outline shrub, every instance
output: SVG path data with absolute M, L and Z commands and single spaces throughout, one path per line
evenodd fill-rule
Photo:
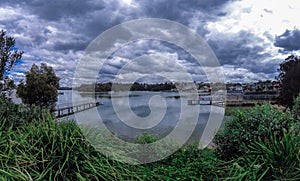
M 136 142 L 138 144 L 148 144 L 153 143 L 159 140 L 158 138 L 154 136 L 147 133 L 144 133 L 136 137 L 135 143 Z
M 0 143 L 0 174 L 4 179 L 27 180 L 82 180 L 83 178 L 87 180 L 139 180 L 139 175 L 143 175 L 135 171 L 136 167 L 131 168 L 130 165 L 114 161 L 103 155 L 94 148 L 90 144 L 83 136 L 79 128 L 75 122 L 62 122 L 58 123 L 50 117 L 46 120 L 32 122 L 26 126 L 20 127 L 16 130 L 4 128 L 8 131 L 2 132 L 0 127 L 1 134 Z M 5 121 L 4 118 L 0 118 L 1 123 Z
M 140 163 L 148 163 L 153 161 L 160 160 L 176 151 L 179 147 L 178 143 L 174 140 L 166 138 L 163 140 L 159 140 L 159 138 L 153 135 L 147 133 L 143 133 L 137 137 L 135 143 L 138 145 L 134 148 L 137 150 L 130 150 L 134 151 L 129 154 L 129 155 Z
M 294 117 L 297 121 L 300 121 L 300 92 L 297 97 L 294 101 L 294 105 L 292 109 L 292 113 Z
M 283 133 L 289 129 L 292 122 L 292 116 L 288 113 L 284 113 L 269 104 L 267 104 L 260 106 L 256 106 L 250 109 L 246 110 L 237 110 L 233 115 L 230 120 L 226 121 L 224 128 L 217 133 L 214 139 L 214 143 L 216 143 L 217 147 L 216 152 L 218 156 L 227 160 L 243 155 L 245 152 L 241 146 L 246 145 L 252 142 L 258 141 L 259 139 L 263 140 L 268 139 L 271 133 L 279 136 L 283 136 Z
M 48 118 L 49 117 L 54 118 L 54 115 L 50 114 L 51 113 L 47 110 L 43 109 L 39 107 L 34 107 L 36 106 L 29 107 L 24 105 L 18 104 L 13 103 L 11 100 L 2 95 L 0 95 L 0 117 L 5 118 L 10 121 L 5 121 L 5 127 L 10 127 L 11 125 L 14 129 L 21 126 L 21 127 L 31 122 L 43 120 Z
M 162 160 L 157 162 L 144 165 L 144 173 L 147 173 L 145 180 L 216 180 L 220 177 L 223 177 L 226 172 L 225 171 L 222 161 L 218 159 L 215 155 L 212 150 L 206 149 L 199 149 L 197 145 L 191 145 L 180 149 L 170 156 Z
M 103 133 L 91 129 L 83 130 L 73 121 L 57 122 L 47 111 L 43 113 L 39 112 L 37 108 L 30 108 L 14 104 L 6 99 L 1 99 L 0 116 L 0 180 L 300 180 L 300 161 L 299 157 L 300 141 L 299 130 L 300 126 L 299 122 L 293 122 L 293 116 L 288 113 L 284 113 L 274 108 L 270 105 L 257 106 L 248 110 L 237 111 L 225 125 L 224 130 L 218 133 L 214 141 L 219 145 L 216 151 L 206 149 L 198 149 L 197 145 L 186 146 L 181 148 L 167 158 L 156 162 L 140 165 L 131 165 L 115 161 L 97 151 L 84 136 L 83 132 L 87 135 L 91 134 L 94 138 L 103 137 Z M 148 134 L 143 134 L 137 138 L 136 143 L 145 144 L 156 142 L 157 138 Z M 153 153 L 159 155 L 176 144 L 171 141 L 154 148 Z M 217 157 L 216 154 L 226 159 L 235 158 L 229 161 L 225 161 Z M 152 156 L 146 153 L 142 153 L 136 157 Z M 124 147 L 124 151 L 130 150 Z
M 114 161 L 103 155 L 99 152 L 87 141 L 76 123 L 72 121 L 63 122 L 58 122 L 49 114 L 42 114 L 49 112 L 35 107 L 25 107 L 21 105 L 17 105 L 6 99 L 1 99 L 0 132 L 0 180 L 91 180 L 140 180 L 139 175 L 143 175 L 136 171 L 137 167 L 130 168 L 130 165 Z
M 300 147 L 299 143 L 300 139 L 299 135 L 295 135 L 291 133 L 284 134 L 284 136 L 282 137 L 270 134 L 270 140 L 268 141 L 259 140 L 258 142 L 251 143 L 245 147 L 246 153 L 243 165 L 244 167 L 248 167 L 250 165 L 255 162 L 255 166 L 258 170 L 257 174 L 265 180 L 300 180 L 300 157 L 299 159 L 300 154 L 299 151 Z
M 291 112 L 294 119 L 294 120 L 291 124 L 291 133 L 295 135 L 300 135 L 300 93 L 297 98 L 294 101 L 294 107 L 293 105 L 292 110 Z

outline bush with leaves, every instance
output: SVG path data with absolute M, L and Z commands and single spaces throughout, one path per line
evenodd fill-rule
M 259 140 L 248 145 L 245 145 L 244 149 L 247 153 L 239 159 L 239 165 L 244 168 L 248 168 L 252 167 L 252 171 L 256 169 L 256 177 L 265 180 L 300 180 L 300 157 L 299 148 L 300 150 L 300 137 L 290 132 L 291 133 L 286 133 L 282 136 L 274 135 L 270 132 L 270 141 Z
M 53 118 L 54 115 L 49 113 L 49 111 L 41 108 L 39 107 L 31 107 L 31 108 L 24 105 L 18 104 L 13 103 L 10 99 L 6 98 L 4 95 L 0 95 L 0 117 L 10 121 L 5 121 L 5 127 L 10 127 L 11 125 L 14 129 L 20 126 L 24 126 L 29 123 L 36 121 L 42 120 L 49 117 Z
M 226 121 L 224 128 L 217 133 L 214 139 L 214 143 L 216 143 L 217 147 L 216 152 L 218 156 L 227 160 L 243 155 L 246 151 L 242 149 L 242 146 L 260 140 L 265 140 L 269 139 L 271 133 L 277 136 L 281 136 L 290 129 L 293 120 L 292 116 L 288 113 L 284 113 L 276 108 L 269 104 L 267 104 L 260 106 L 256 106 L 250 109 L 246 110 L 237 110 L 233 115 L 230 120 Z
M 270 141 L 259 140 L 246 145 L 241 146 L 246 153 L 242 156 L 227 162 L 227 172 L 225 180 L 245 180 L 249 181 L 278 180 L 300 180 L 300 158 L 299 160 L 300 152 L 299 154 L 300 145 L 299 143 L 300 139 L 299 135 L 297 136 L 290 132 L 291 133 L 286 133 L 282 136 L 276 136 L 270 133 Z
M 281 86 L 281 89 L 279 99 L 280 103 L 290 108 L 293 106 L 293 101 L 296 96 L 300 93 L 300 57 L 292 55 L 287 58 L 286 58 L 284 62 L 280 64 L 280 66 L 278 70 L 279 74 L 277 78 L 280 82 Z
M 44 63 L 42 63 L 40 67 L 34 64 L 32 66 L 30 70 L 31 71 L 26 72 L 26 84 L 22 80 L 20 83 L 17 89 L 17 94 L 22 100 L 22 102 L 31 106 L 33 105 L 38 106 L 52 110 L 54 110 L 56 102 L 57 102 L 59 83 L 59 77 L 57 77 L 52 67 Z
M 146 163 L 151 162 L 154 160 L 162 159 L 166 156 L 171 154 L 179 148 L 179 143 L 175 140 L 165 138 L 165 139 L 161 140 L 157 137 L 148 133 L 144 133 L 136 137 L 135 142 L 137 145 L 137 149 L 129 154 L 130 156 L 136 160 L 141 163 Z
M 298 96 L 294 101 L 294 105 L 292 109 L 292 113 L 295 119 L 299 121 L 300 121 L 300 94 L 299 92 Z
M 75 122 L 71 121 L 65 121 L 57 122 L 47 110 L 43 110 L 38 107 L 27 107 L 23 105 L 18 105 L 5 98 L 0 98 L 0 105 L 0 180 L 123 180 L 141 180 L 138 175 L 143 175 L 129 165 L 112 160 L 99 152 L 88 142 Z
M 224 166 L 223 162 L 216 157 L 212 150 L 208 149 L 199 149 L 197 144 L 193 145 L 190 145 L 182 148 L 177 151 L 173 154 L 166 158 L 160 161 L 148 164 L 145 165 L 144 169 L 147 176 L 144 180 L 218 180 L 218 178 L 225 177 L 227 176 L 226 168 Z

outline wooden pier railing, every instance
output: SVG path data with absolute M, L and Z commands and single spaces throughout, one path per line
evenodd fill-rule
M 56 107 L 54 111 L 55 114 L 57 118 L 63 117 L 66 116 L 82 111 L 90 109 L 98 106 L 103 104 L 102 102 L 98 101 L 94 102 L 78 102 L 65 104 L 61 104 L 57 106 Z

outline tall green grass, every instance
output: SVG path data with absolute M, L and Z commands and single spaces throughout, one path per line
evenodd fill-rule
M 105 142 L 110 140 L 110 136 L 92 129 L 81 129 L 74 121 L 66 121 L 56 122 L 55 118 L 47 111 L 34 107 L 28 107 L 14 104 L 8 100 L 0 98 L 0 180 L 300 180 L 299 141 L 299 124 L 290 113 L 282 113 L 266 105 L 253 108 L 236 113 L 233 117 L 225 126 L 226 131 L 220 132 L 223 140 L 216 141 L 218 149 L 214 150 L 208 149 L 198 149 L 198 145 L 184 146 L 168 157 L 156 162 L 139 165 L 132 165 L 116 161 L 98 151 L 85 137 L 92 137 Z M 145 144 L 157 141 L 153 136 L 145 134 L 137 138 L 136 143 Z M 144 158 L 151 152 L 139 153 L 137 149 L 133 156 L 137 159 Z M 132 150 L 125 147 L 118 153 L 113 153 L 119 156 Z M 158 147 L 157 154 L 162 154 L 163 147 Z M 233 155 L 234 149 L 239 149 L 238 154 Z M 232 144 L 232 149 L 225 144 Z M 224 151 L 227 147 L 231 150 Z M 113 144 L 110 146 L 119 146 Z
M 48 120 L 42 120 L 39 122 L 34 122 L 23 127 L 19 127 L 15 130 L 12 130 L 12 127 L 8 128 L 1 127 L 0 154 L 0 166 L 1 164 L 0 174 L 3 178 L 7 178 L 21 180 L 78 180 L 82 178 L 89 180 L 93 179 L 97 180 L 120 180 L 124 179 L 135 180 L 140 180 L 139 175 L 141 174 L 131 174 L 137 172 L 128 165 L 111 160 L 98 152 L 89 143 L 82 135 L 78 126 L 73 122 L 63 122 L 57 123 L 50 119 Z M 0 121 L 3 122 L 8 121 L 2 118 Z
M 300 139 L 299 135 L 296 135 L 289 133 L 281 137 L 277 135 L 272 135 L 270 140 L 266 141 L 261 140 L 251 144 L 247 146 L 247 153 L 244 157 L 248 159 L 247 162 L 250 163 L 254 160 L 258 160 L 256 162 L 257 167 L 260 168 L 259 174 L 264 174 L 264 179 L 275 180 L 300 180 L 300 147 L 299 143 Z

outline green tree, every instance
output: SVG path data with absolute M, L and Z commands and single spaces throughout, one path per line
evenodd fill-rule
M 284 62 L 280 64 L 280 68 L 278 70 L 279 74 L 277 78 L 280 81 L 281 85 L 281 90 L 279 98 L 281 104 L 285 105 L 291 108 L 293 106 L 294 100 L 300 92 L 300 61 L 299 57 L 292 55 L 287 58 L 286 58 Z
M 4 84 L 6 84 L 10 81 L 6 81 L 6 76 L 10 71 L 15 63 L 16 63 L 21 59 L 23 52 L 24 51 L 20 51 L 15 48 L 15 39 L 12 37 L 7 36 L 5 31 L 1 30 L 0 33 L 0 82 L 1 80 L 0 90 L 3 90 L 4 87 L 8 87 L 9 85 L 4 86 Z
M 26 84 L 22 80 L 18 86 L 17 90 L 17 94 L 22 100 L 22 102 L 26 104 L 38 106 L 52 110 L 54 109 L 58 94 L 59 82 L 59 77 L 56 76 L 54 71 L 52 67 L 48 66 L 44 63 L 43 62 L 39 68 L 37 65 L 33 64 L 30 70 L 31 71 L 26 72 Z

